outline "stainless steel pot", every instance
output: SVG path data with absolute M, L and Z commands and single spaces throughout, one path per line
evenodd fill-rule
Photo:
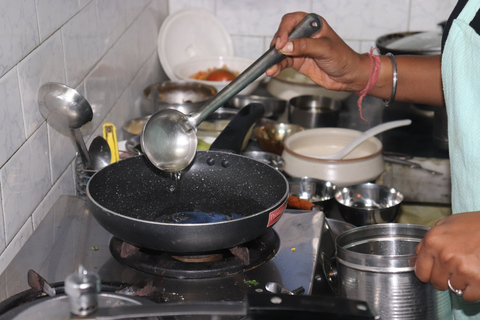
M 393 33 L 381 36 L 376 41 L 376 46 L 379 50 L 381 54 L 386 54 L 388 51 L 396 55 L 408 54 L 419 55 L 433 55 L 442 53 L 441 52 L 442 31 L 436 31 L 426 32 L 420 31 L 416 31 L 412 32 L 403 32 Z
M 180 81 L 163 81 L 165 82 L 151 84 L 143 90 L 143 94 L 141 102 L 141 109 L 142 115 L 147 116 L 151 115 L 160 110 L 170 108 L 178 110 L 186 114 L 189 114 L 198 110 L 205 102 L 213 97 L 218 92 L 214 87 L 194 82 Z
M 415 248 L 428 230 L 428 227 L 418 225 L 389 223 L 366 226 L 352 229 L 341 234 L 336 238 L 338 289 L 340 296 L 352 299 L 366 301 L 376 314 L 382 319 L 394 320 L 399 319 L 451 319 L 450 295 L 448 291 L 439 291 L 429 284 L 421 282 L 414 274 L 414 267 L 416 259 Z
M 308 128 L 327 127 L 335 127 L 338 125 L 341 103 L 338 101 L 328 97 L 311 95 L 301 95 L 293 98 L 289 100 L 288 111 L 289 122 L 295 124 Z

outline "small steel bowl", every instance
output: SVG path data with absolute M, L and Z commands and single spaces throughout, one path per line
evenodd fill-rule
M 217 93 L 217 89 L 212 86 L 191 81 L 165 81 L 158 83 L 154 83 L 150 85 L 143 90 L 143 95 L 141 101 L 141 109 L 142 115 L 152 115 L 160 110 L 169 108 L 177 110 L 185 114 L 190 114 L 196 111 Z M 152 93 L 157 93 L 156 104 L 154 107 Z
M 335 199 L 338 205 L 339 211 L 344 220 L 357 226 L 369 225 L 383 223 L 389 223 L 395 221 L 399 213 L 400 206 L 404 198 L 403 194 L 393 188 L 373 183 L 366 183 L 342 188 L 336 192 Z
M 279 171 L 283 171 L 284 165 L 284 160 L 278 155 L 273 153 L 262 151 L 248 151 L 243 153 L 243 155 L 250 158 L 267 164 L 273 167 Z
M 280 99 L 273 97 L 260 96 L 252 95 L 237 95 L 228 101 L 225 106 L 232 108 L 240 109 L 251 103 L 258 103 L 262 104 L 265 108 L 264 118 L 278 118 L 285 111 L 287 104 L 287 100 Z
M 305 95 L 292 98 L 289 102 L 288 117 L 290 123 L 299 125 L 307 128 L 330 127 L 337 127 L 340 113 L 341 105 L 340 101 L 335 100 L 331 98 L 322 96 Z
M 223 131 L 230 121 L 235 117 L 239 110 L 233 109 L 223 108 L 219 108 L 214 112 L 207 117 L 203 122 L 199 124 L 198 129 L 198 134 L 203 135 L 211 136 L 215 137 L 219 135 L 219 133 Z
M 293 134 L 304 130 L 304 128 L 298 125 L 281 123 L 276 124 L 269 124 L 256 129 L 255 128 L 254 134 L 259 145 L 261 149 L 265 151 L 270 152 L 281 155 L 283 151 L 284 147 L 284 140 L 288 137 Z
M 326 214 L 330 211 L 335 201 L 334 199 L 337 188 L 334 184 L 328 181 L 312 178 L 306 177 L 296 178 L 298 177 L 293 177 L 288 179 L 290 195 L 309 201 L 316 205 Z
M 124 139 L 128 140 L 129 139 L 133 137 L 141 134 L 143 129 L 150 116 L 145 116 L 147 117 L 143 117 L 132 119 L 126 122 L 123 126 L 123 133 Z
M 141 144 L 140 140 L 141 136 L 140 135 L 136 135 L 127 140 L 125 144 L 126 151 L 133 155 L 138 155 L 143 154 L 143 152 L 141 148 Z

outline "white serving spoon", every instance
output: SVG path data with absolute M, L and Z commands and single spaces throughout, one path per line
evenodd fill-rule
M 405 119 L 403 120 L 393 121 L 384 123 L 376 126 L 364 132 L 349 143 L 342 149 L 334 153 L 325 155 L 308 155 L 306 156 L 318 159 L 322 159 L 339 160 L 343 158 L 347 155 L 363 142 L 371 137 L 388 130 L 398 127 L 410 125 L 412 121 L 409 119 Z

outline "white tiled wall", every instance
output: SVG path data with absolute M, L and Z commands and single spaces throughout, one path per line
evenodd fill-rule
M 61 82 L 77 89 L 86 97 L 94 110 L 94 120 L 81 129 L 88 144 L 96 135 L 101 134 L 101 123 L 113 122 L 121 139 L 121 127 L 126 120 L 140 115 L 138 104 L 143 88 L 149 84 L 167 78 L 161 69 L 156 50 L 156 41 L 160 25 L 168 14 L 168 0 L 18 0 L 0 2 L 0 223 L 0 273 L 4 269 L 61 194 L 75 194 L 73 165 L 75 150 L 70 139 L 50 126 L 39 112 L 36 98 L 39 85 L 49 81 Z
M 437 23 L 446 19 L 457 0 L 234 0 L 16 0 L 0 2 L 0 249 L 0 273 L 4 269 L 61 194 L 74 194 L 74 176 L 72 162 L 75 152 L 71 140 L 48 125 L 39 112 L 36 100 L 37 89 L 42 83 L 50 81 L 61 82 L 78 89 L 88 100 L 94 110 L 94 120 L 82 128 L 87 143 L 101 132 L 101 124 L 108 121 L 115 123 L 120 138 L 123 122 L 141 114 L 138 105 L 142 90 L 146 85 L 166 78 L 160 66 L 156 51 L 156 41 L 159 28 L 168 13 L 189 6 L 203 7 L 214 13 L 232 35 L 236 55 L 255 59 L 266 50 L 282 16 L 290 11 L 305 11 L 320 13 L 346 41 L 353 49 L 363 52 L 368 50 L 378 36 L 392 32 L 411 30 L 434 30 Z
M 236 55 L 256 59 L 267 49 L 273 35 L 277 28 L 281 18 L 285 13 L 296 11 L 314 12 L 322 15 L 341 37 L 354 49 L 360 52 L 366 52 L 374 45 L 375 39 L 384 34 L 394 32 L 420 30 L 435 30 L 438 23 L 447 19 L 457 0 L 309 0 L 242 0 L 238 1 L 226 0 L 170 0 L 170 13 L 185 7 L 202 7 L 214 13 L 224 24 L 232 36 Z

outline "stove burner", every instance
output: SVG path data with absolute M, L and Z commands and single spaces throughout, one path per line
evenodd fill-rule
M 182 262 L 189 263 L 197 263 L 208 262 L 219 261 L 223 259 L 224 258 L 223 254 L 219 253 L 218 254 L 214 254 L 194 255 L 171 255 L 171 257 Z
M 208 253 L 202 253 L 199 258 L 191 255 L 187 256 L 178 254 L 139 248 L 136 250 L 128 250 L 130 254 L 125 254 L 125 246 L 129 246 L 134 247 L 117 238 L 113 237 L 110 242 L 110 251 L 112 255 L 118 262 L 131 268 L 148 274 L 157 275 L 171 278 L 186 279 L 199 279 L 223 277 L 229 276 L 253 269 L 267 262 L 273 258 L 278 251 L 280 242 L 278 235 L 273 229 L 269 229 L 261 236 L 240 246 L 248 250 L 240 249 L 240 251 L 249 253 L 248 259 L 245 259 L 244 254 L 239 258 L 237 253 L 238 249 L 234 248 Z M 219 260 L 215 259 L 205 258 L 205 255 L 213 256 L 222 255 Z M 245 262 L 249 262 L 247 266 Z

